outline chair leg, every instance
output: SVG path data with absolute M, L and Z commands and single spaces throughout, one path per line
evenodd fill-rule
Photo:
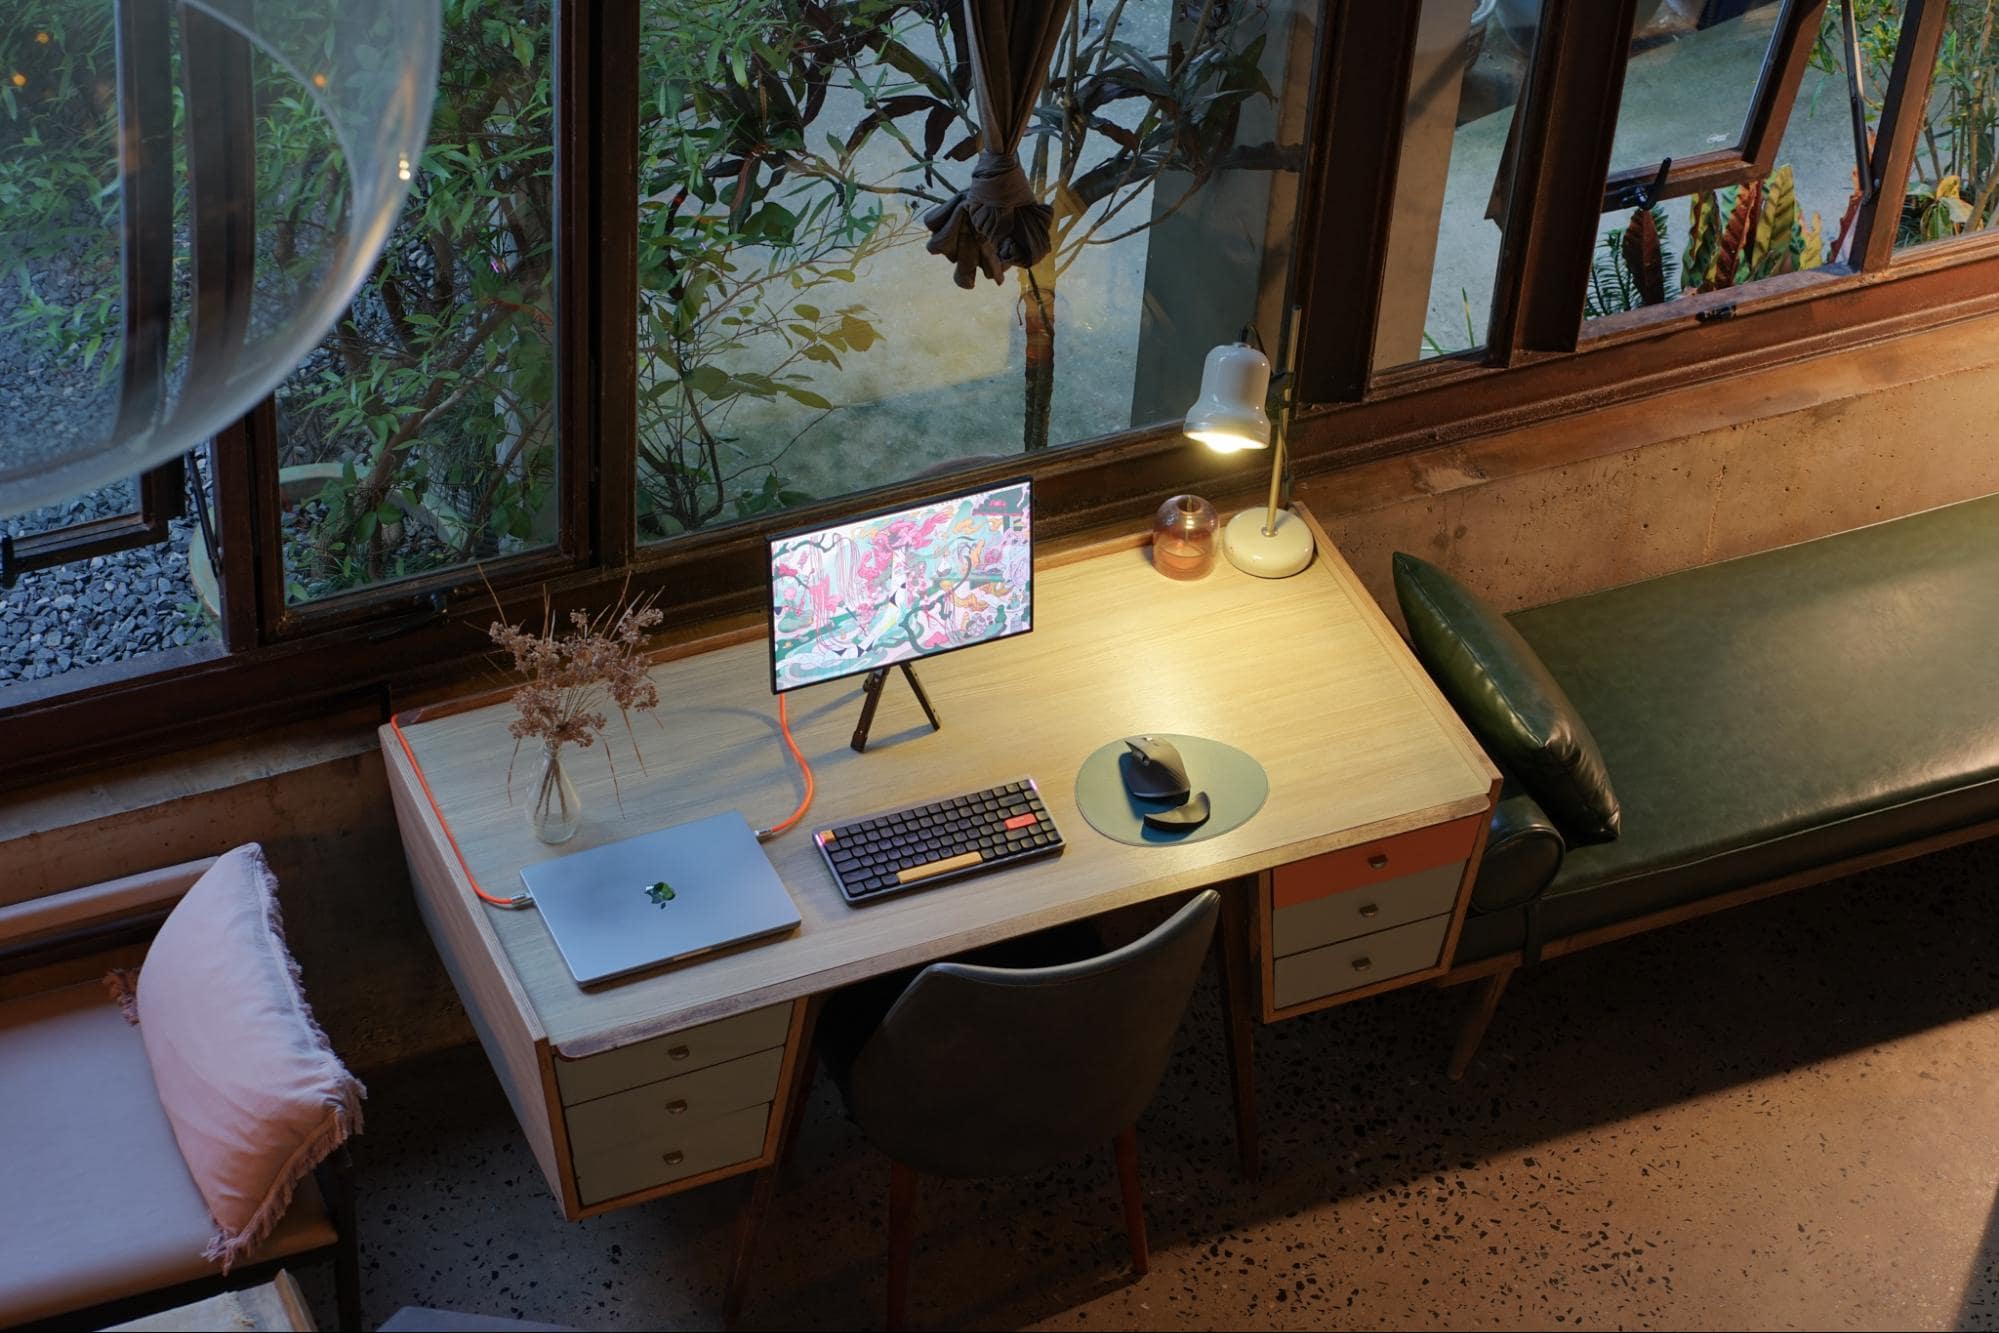
M 1255 879 L 1222 887 L 1220 919 L 1212 944 L 1220 984 L 1225 1044 L 1229 1063 L 1240 1164 L 1244 1179 L 1254 1181 L 1259 1174 L 1260 1156 L 1254 1084 L 1253 1043 L 1255 1008 L 1254 931 L 1250 920 L 1251 894 L 1259 889 Z
M 1149 1253 L 1137 1149 L 1136 1129 L 1132 1127 L 1121 1132 L 1114 1141 L 1115 1153 L 1120 1180 L 1133 1274 L 1142 1277 L 1149 1272 Z
M 886 1328 L 897 1331 L 906 1327 L 911 1263 L 916 1232 L 916 1209 L 919 1177 L 915 1169 L 892 1160 L 890 1178 L 888 1240 L 888 1283 Z
M 342 1330 L 363 1328 L 357 1212 L 353 1191 L 351 1157 L 344 1145 L 322 1164 L 317 1175 L 337 1236 L 333 1259 L 337 1317 Z
M 1487 977 L 1477 986 L 1471 1002 L 1466 1009 L 1448 1068 L 1448 1076 L 1453 1082 L 1461 1079 L 1487 1030 L 1500 999 L 1517 967 L 1510 966 Z

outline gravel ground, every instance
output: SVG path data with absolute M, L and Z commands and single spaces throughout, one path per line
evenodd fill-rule
M 0 590 L 0 693 L 12 682 L 39 680 L 77 667 L 134 658 L 160 649 L 211 640 L 215 631 L 200 610 L 188 576 L 187 554 L 190 542 L 199 540 L 197 524 L 192 518 L 170 522 L 171 541 L 23 574 L 14 588 Z M 119 486 L 5 521 L 4 530 L 15 536 L 130 511 L 131 493 Z

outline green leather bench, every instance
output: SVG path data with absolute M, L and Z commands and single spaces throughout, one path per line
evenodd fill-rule
M 1585 829 L 1585 844 L 1510 774 L 1447 984 L 1483 978 L 1451 1065 L 1461 1075 L 1510 976 L 1520 965 L 1904 857 L 1999 833 L 1999 496 L 1992 496 L 1517 613 L 1505 618 L 1586 724 L 1586 736 L 1565 734 L 1559 709 L 1538 718 L 1557 752 L 1593 735 L 1615 799 L 1614 836 Z M 1508 658 L 1505 630 L 1482 625 L 1468 593 L 1419 559 L 1396 555 L 1396 582 L 1418 654 L 1499 763 L 1536 723 L 1533 665 Z

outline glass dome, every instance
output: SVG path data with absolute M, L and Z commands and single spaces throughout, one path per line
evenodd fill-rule
M 327 333 L 375 263 L 404 202 L 428 126 L 439 58 L 438 0 L 52 0 L 0 6 L 0 518 L 137 474 L 197 445 L 269 393 Z

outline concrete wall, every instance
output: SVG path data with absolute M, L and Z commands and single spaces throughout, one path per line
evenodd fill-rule
M 1999 419 L 1999 319 L 1573 419 L 1309 480 L 1301 489 L 1370 588 L 1394 614 L 1387 556 L 1405 548 L 1443 564 L 1504 607 L 1524 606 L 1999 491 L 1999 452 L 1985 424 Z M 57 784 L 0 805 L 0 904 L 212 853 L 251 839 L 262 841 L 282 883 L 288 934 L 320 1018 L 339 1049 L 362 1071 L 470 1039 L 470 1030 L 416 915 L 370 719 L 354 716 Z
M 287 935 L 317 1017 L 347 1061 L 365 1070 L 472 1040 L 471 1029 L 416 913 L 379 750 L 367 720 L 343 719 L 325 735 L 261 737 L 59 784 L 11 801 L 0 812 L 0 904 L 220 853 L 247 841 L 260 842 L 278 880 Z
M 1806 363 L 1598 413 L 1552 428 L 1518 432 L 1308 480 L 1295 493 L 1317 512 L 1350 564 L 1397 621 L 1388 557 L 1403 549 L 1442 565 L 1504 610 L 1525 607 L 1848 529 L 1999 491 L 1999 444 L 1988 424 L 1999 419 L 1999 321 L 1981 321 L 1840 357 Z

